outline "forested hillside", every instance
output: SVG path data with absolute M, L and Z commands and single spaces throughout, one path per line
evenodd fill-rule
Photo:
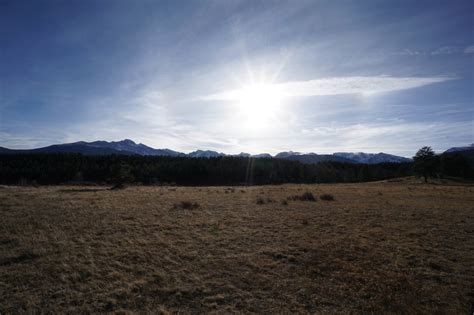
M 120 177 L 129 182 L 144 184 L 213 185 L 240 185 L 294 183 L 327 183 L 362 182 L 387 179 L 412 175 L 412 163 L 359 164 L 334 162 L 322 162 L 315 164 L 306 164 L 295 161 L 267 158 L 231 157 L 202 158 L 119 155 L 88 156 L 77 154 L 19 154 L 17 155 L 0 155 L 0 184 L 58 184 L 76 182 L 110 183 Z M 453 176 L 467 178 L 473 178 L 473 171 L 463 156 L 456 154 L 438 156 L 436 176 Z
M 0 184 L 32 183 L 45 184 L 57 184 L 75 181 L 101 183 L 112 182 L 117 175 L 126 177 L 133 182 L 147 184 L 208 185 L 229 185 L 299 183 L 355 182 L 385 179 L 411 175 L 411 165 L 407 163 L 387 163 L 372 165 L 347 163 L 325 162 L 314 164 L 305 164 L 295 161 L 261 158 L 228 157 L 206 158 L 166 157 L 112 155 L 102 156 L 87 156 L 76 154 L 34 154 L 26 155 L 0 155 Z

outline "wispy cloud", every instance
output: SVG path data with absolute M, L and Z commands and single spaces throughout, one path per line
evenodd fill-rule
M 367 94 L 389 92 L 410 89 L 441 82 L 457 79 L 456 77 L 441 76 L 437 77 L 400 77 L 378 76 L 369 77 L 367 76 L 355 76 L 353 77 L 343 77 L 319 79 L 304 81 L 295 81 L 276 84 L 266 85 L 272 92 L 279 93 L 281 97 L 312 96 L 338 95 L 349 94 Z M 201 97 L 201 100 L 226 100 L 231 101 L 239 99 L 245 88 L 241 89 L 227 91 L 220 93 L 212 94 Z
M 463 48 L 463 46 L 442 46 L 432 50 L 428 50 L 412 49 L 406 48 L 400 51 L 394 52 L 393 51 L 392 55 L 406 55 L 411 56 L 430 55 L 435 56 L 439 55 L 443 55 L 462 54 L 462 53 L 467 54 L 474 53 L 474 45 L 470 45 Z
M 470 54 L 474 53 L 474 45 L 469 45 L 471 46 L 467 46 L 464 50 L 464 53 L 469 54 Z
M 426 51 L 423 51 L 411 49 L 406 48 L 400 51 L 393 52 L 390 54 L 395 55 L 407 55 L 411 56 L 422 55 L 426 55 Z
M 430 55 L 444 55 L 458 53 L 462 50 L 458 47 L 454 46 L 443 46 L 431 51 Z

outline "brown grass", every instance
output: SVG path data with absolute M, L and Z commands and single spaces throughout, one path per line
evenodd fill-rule
M 113 312 L 190 313 L 437 313 L 466 314 L 472 311 L 474 280 L 474 186 L 444 184 L 432 185 L 409 180 L 396 182 L 326 185 L 292 185 L 238 188 L 241 193 L 222 187 L 187 188 L 181 187 L 131 187 L 119 191 L 82 187 L 7 187 L 0 190 L 0 313 L 42 312 L 63 313 Z M 275 202 L 256 205 L 257 198 L 280 200 L 305 191 L 319 195 L 323 192 L 331 192 L 336 200 L 332 202 Z M 187 199 L 200 205 L 199 211 L 176 211 L 172 205 Z

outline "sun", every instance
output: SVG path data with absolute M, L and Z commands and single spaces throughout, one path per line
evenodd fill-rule
M 243 87 L 237 94 L 237 100 L 241 113 L 244 117 L 244 123 L 247 127 L 258 128 L 266 127 L 275 117 L 281 105 L 282 99 L 282 94 L 275 84 L 254 84 Z

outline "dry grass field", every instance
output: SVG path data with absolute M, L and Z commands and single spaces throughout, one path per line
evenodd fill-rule
M 398 181 L 360 184 L 296 185 L 246 187 L 130 187 L 124 190 L 109 190 L 105 187 L 0 187 L 0 313 L 42 312 L 65 313 L 113 312 L 194 313 L 434 313 L 472 314 L 474 297 L 474 185 L 446 183 L 423 184 L 414 179 Z M 312 192 L 317 201 L 297 200 L 305 192 Z M 320 195 L 332 194 L 335 200 L 321 200 Z

